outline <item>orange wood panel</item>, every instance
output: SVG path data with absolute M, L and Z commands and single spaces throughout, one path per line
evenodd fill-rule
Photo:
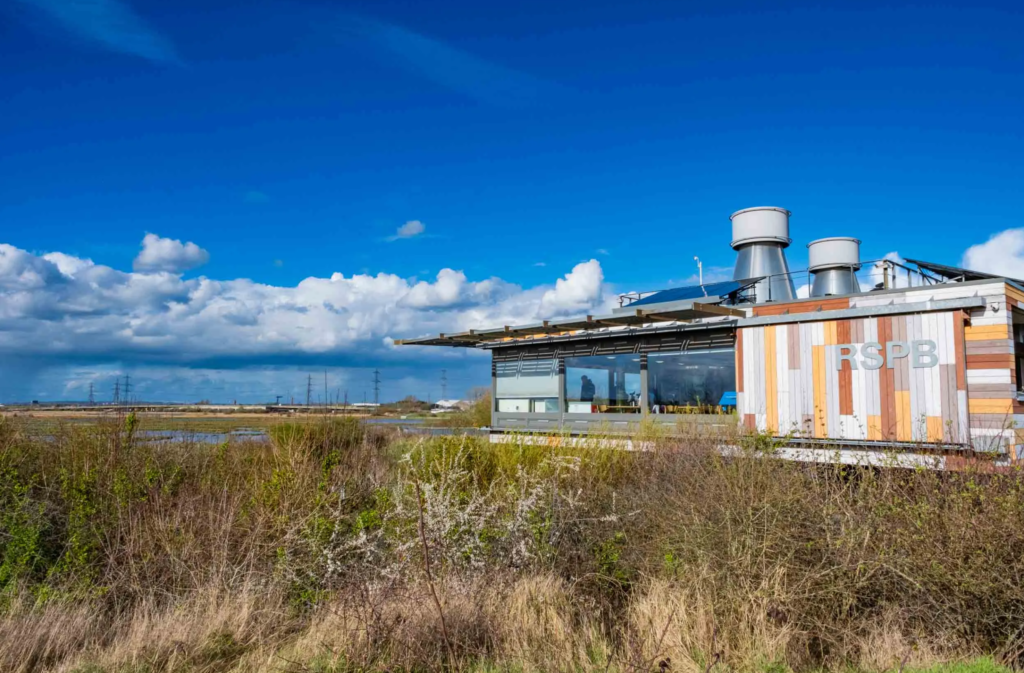
M 941 442 L 943 437 L 943 425 L 941 416 L 928 416 L 926 421 L 927 427 L 927 441 L 932 442 Z
M 825 346 L 812 346 L 812 375 L 814 386 L 814 437 L 823 438 L 827 436 L 827 423 L 825 361 Z
M 1024 302 L 1024 293 L 1009 285 L 1006 285 L 1006 294 L 1008 301 L 1015 303 L 1018 302 Z
M 1007 354 L 991 354 L 987 355 L 966 355 L 967 369 L 1000 369 L 1004 368 L 1013 369 L 1014 366 L 1013 355 Z
M 875 415 L 868 415 L 867 436 L 867 440 L 882 440 L 883 436 L 881 428 L 881 416 Z
M 849 309 L 849 298 L 840 298 L 838 299 L 818 299 L 802 302 L 794 302 L 782 304 L 772 304 L 754 307 L 754 316 L 765 316 L 795 314 L 821 311 Z
M 1014 413 L 1014 399 L 968 399 L 969 414 L 1005 414 L 1008 418 Z
M 897 425 L 897 439 L 900 441 L 912 441 L 912 425 L 910 395 L 910 390 L 895 390 L 896 403 Z
M 881 401 L 880 413 L 881 417 L 883 438 L 888 439 L 894 439 L 896 435 L 897 420 L 895 394 L 895 378 L 893 369 L 888 368 L 888 363 L 884 363 L 879 372 L 879 389 Z M 879 343 L 884 343 L 892 340 L 892 320 L 888 317 L 879 317 L 878 324 Z
M 979 341 L 999 339 L 1010 339 L 1009 325 L 1004 324 L 1000 325 L 990 325 L 970 326 L 965 329 L 965 339 L 968 341 Z

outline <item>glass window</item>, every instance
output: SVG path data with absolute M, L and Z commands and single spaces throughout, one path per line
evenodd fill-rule
M 732 349 L 680 353 L 648 353 L 648 386 L 652 413 L 709 413 L 717 410 L 724 393 L 735 391 L 735 353 Z
M 496 409 L 500 412 L 527 413 L 558 413 L 558 380 L 557 359 L 545 359 L 543 360 L 526 360 L 496 363 Z
M 640 413 L 640 356 L 635 353 L 621 355 L 574 357 L 565 359 L 565 392 L 568 413 Z

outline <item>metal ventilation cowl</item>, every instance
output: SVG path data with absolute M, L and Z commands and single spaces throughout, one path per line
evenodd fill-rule
M 733 279 L 744 280 L 759 277 L 768 277 L 754 286 L 755 296 L 758 303 L 773 301 L 788 301 L 795 298 L 795 292 L 784 250 L 791 242 L 789 235 L 789 210 L 777 207 L 755 207 L 737 211 L 731 215 L 733 237 L 731 245 L 738 253 Z
M 809 296 L 818 297 L 853 294 L 861 292 L 856 273 L 861 267 L 859 250 L 860 240 L 850 237 L 830 237 L 816 240 L 808 244 L 809 270 L 814 276 Z

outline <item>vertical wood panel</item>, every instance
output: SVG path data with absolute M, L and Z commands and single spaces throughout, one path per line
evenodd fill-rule
M 776 359 L 777 355 L 776 340 L 776 326 L 770 325 L 765 327 L 765 344 L 764 348 L 765 352 L 764 366 L 766 402 L 766 430 L 774 435 L 778 433 L 778 410 L 777 395 L 778 391 Z
M 813 324 L 803 322 L 800 326 L 801 336 L 801 365 L 802 385 L 801 389 L 802 407 L 802 428 L 805 435 L 813 437 L 815 430 L 815 382 L 813 366 Z
M 854 414 L 852 369 L 850 361 L 844 361 L 839 372 L 839 415 L 850 415 Z M 837 344 L 852 344 L 850 320 L 842 320 L 837 323 Z
M 766 356 L 765 345 L 765 327 L 758 327 L 756 334 L 757 348 L 759 356 L 753 371 L 756 378 L 758 396 L 754 411 L 756 418 L 756 426 L 759 431 L 764 431 L 766 428 L 766 410 L 767 400 L 766 383 L 764 367 L 764 360 Z
M 776 368 L 776 379 L 778 387 L 777 403 L 778 407 L 778 426 L 779 434 L 786 434 L 791 430 L 790 409 L 790 383 L 789 374 L 790 370 L 788 361 L 789 353 L 789 335 L 794 327 L 790 325 L 778 325 L 776 332 L 777 353 Z
M 814 381 L 814 436 L 820 438 L 827 436 L 827 428 L 825 398 L 824 346 L 812 346 L 813 359 Z
M 902 441 L 912 441 L 912 425 L 909 389 L 909 370 L 907 366 L 907 358 L 894 358 L 894 364 L 897 410 L 897 440 Z M 907 342 L 908 332 L 908 320 L 910 316 L 894 316 L 892 320 L 894 340 Z
M 965 315 L 963 311 L 953 313 L 953 319 L 955 323 L 953 327 L 953 334 L 956 362 L 961 364 L 957 367 L 956 376 L 957 374 L 956 387 L 957 391 L 966 391 L 965 349 L 964 346 L 964 331 Z
M 826 408 L 826 437 L 840 437 L 839 424 L 839 397 L 838 374 L 835 365 L 835 354 L 837 339 L 837 321 L 826 321 L 825 326 L 825 338 L 824 365 L 826 373 L 826 386 L 825 390 Z
M 968 434 L 969 408 L 982 415 L 1007 406 L 992 393 L 1009 373 L 983 358 L 992 358 L 983 350 L 971 376 L 978 378 L 978 396 L 969 401 L 962 312 L 949 312 L 782 324 L 740 329 L 736 339 L 738 408 L 745 425 L 752 417 L 757 428 L 780 436 L 794 432 L 818 438 L 945 442 L 962 443 Z M 920 340 L 935 341 L 938 364 L 934 367 L 912 367 L 912 353 L 887 363 L 884 344 L 894 341 L 912 342 Z M 871 370 L 846 362 L 839 366 L 838 345 L 855 345 L 859 351 L 865 342 L 881 343 L 882 367 Z M 972 342 L 988 349 L 984 341 Z M 978 369 L 982 364 L 992 369 Z
M 743 337 L 744 329 L 738 329 L 736 337 L 735 356 L 736 378 L 737 393 L 743 393 L 744 389 L 743 364 Z
M 925 441 L 928 437 L 928 388 L 929 380 L 923 369 L 913 368 L 913 364 L 907 356 L 907 381 L 910 394 L 910 438 L 916 441 Z M 908 345 L 917 340 L 923 339 L 927 328 L 922 316 L 906 316 L 906 341 Z
M 895 438 L 896 417 L 895 412 L 893 370 L 888 368 L 888 361 L 883 361 L 882 367 L 878 370 L 879 374 L 880 414 L 882 437 L 886 439 Z M 891 339 L 891 318 L 887 317 L 877 318 L 878 337 L 877 342 L 883 344 Z M 881 355 L 885 355 L 883 350 Z

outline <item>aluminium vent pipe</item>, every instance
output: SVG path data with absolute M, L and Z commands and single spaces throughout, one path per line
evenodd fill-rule
M 738 253 L 733 280 L 744 280 L 759 277 L 767 277 L 754 286 L 756 303 L 772 301 L 787 301 L 795 299 L 795 291 L 784 250 L 790 245 L 789 222 L 790 211 L 776 207 L 755 207 L 737 211 L 730 216 L 733 235 L 731 245 Z
M 859 250 L 860 240 L 850 237 L 830 237 L 816 240 L 808 244 L 809 270 L 814 276 L 810 293 L 812 297 L 855 294 L 860 292 L 860 287 L 855 273 L 861 268 Z

